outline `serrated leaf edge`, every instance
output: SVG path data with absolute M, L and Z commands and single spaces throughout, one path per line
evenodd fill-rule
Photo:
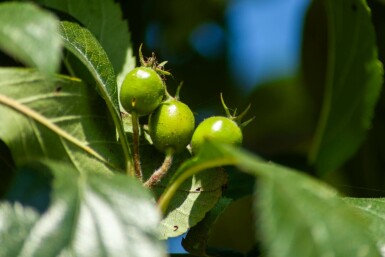
M 81 49 L 80 49 L 68 39 L 67 34 L 67 29 L 65 25 L 66 24 L 74 25 L 75 24 L 84 30 L 88 32 L 91 37 L 95 39 L 96 42 L 98 42 L 97 40 L 88 29 L 84 28 L 77 24 L 66 21 L 62 21 L 64 22 L 60 22 L 60 36 L 63 41 L 64 47 L 75 55 L 87 68 L 91 73 L 97 82 L 99 86 L 99 90 L 100 94 L 106 103 L 108 109 L 111 115 L 117 131 L 122 147 L 124 154 L 126 165 L 126 172 L 131 175 L 134 176 L 133 165 L 133 161 L 131 157 L 131 152 L 128 141 L 125 134 L 121 117 L 120 118 L 119 104 L 116 105 L 111 98 L 108 93 L 104 86 L 106 85 L 96 68 L 93 64 L 86 61 L 87 57 Z M 110 80 L 116 84 L 116 78 Z M 106 56 L 108 61 L 108 55 L 104 52 Z M 112 70 L 113 72 L 112 64 L 110 63 Z M 100 46 L 103 51 L 104 49 Z

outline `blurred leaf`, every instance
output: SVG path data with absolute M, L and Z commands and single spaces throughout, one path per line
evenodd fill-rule
M 383 249 L 385 245 L 385 225 L 384 221 L 385 217 L 385 198 L 344 198 L 345 202 L 352 206 L 357 208 L 368 220 L 370 224 L 369 229 L 373 236 L 377 239 L 377 243 L 380 248 Z
M 186 251 L 193 254 L 197 256 L 209 256 L 207 253 L 207 245 L 211 230 L 213 225 L 222 213 L 228 206 L 231 202 L 231 199 L 225 198 L 221 198 L 217 203 L 206 215 L 202 221 L 201 221 L 195 226 L 191 228 L 184 239 L 182 239 L 182 245 Z
M 307 256 L 358 256 L 380 256 L 375 242 L 369 235 L 367 228 L 367 223 L 339 198 L 335 190 L 319 181 L 312 178 L 308 175 L 291 170 L 282 166 L 266 162 L 247 152 L 230 146 L 211 143 L 207 142 L 197 156 L 187 161 L 177 170 L 171 183 L 158 202 L 161 209 L 166 210 L 168 200 L 172 197 L 181 183 L 192 175 L 213 167 L 228 165 L 234 165 L 244 172 L 257 176 L 259 183 L 254 200 L 258 216 L 255 217 L 256 229 L 261 235 L 261 240 L 271 256 Z
M 37 256 L 41 257 L 62 256 L 91 256 L 95 257 L 102 256 L 165 256 L 165 247 L 158 239 L 158 232 L 157 228 L 160 220 L 160 216 L 154 205 L 152 196 L 134 178 L 118 174 L 112 175 L 93 174 L 89 172 L 80 174 L 74 169 L 69 167 L 62 163 L 40 162 L 25 166 L 36 171 L 50 169 L 55 177 L 53 188 L 52 202 L 50 208 L 34 225 L 21 243 L 15 244 L 7 250 L 11 252 L 18 248 L 20 254 L 11 256 Z
M 0 115 L 1 119 L 0 128 L 0 138 L 8 145 L 17 166 L 27 159 L 46 158 L 63 161 L 71 165 L 80 172 L 87 171 L 100 172 L 110 173 L 113 167 L 121 170 L 124 166 L 122 162 L 122 149 L 116 140 L 115 129 L 110 119 L 104 103 L 92 88 L 82 84 L 79 80 L 62 76 L 53 78 L 49 84 L 39 72 L 20 69 L 0 69 Z
M 19 256 L 21 247 L 25 242 L 26 237 L 29 235 L 32 228 L 36 223 L 39 217 L 38 213 L 30 208 L 25 208 L 17 203 L 13 205 L 6 203 L 0 203 L 0 257 Z
M 106 103 L 116 127 L 122 146 L 126 163 L 127 163 L 127 169 L 130 169 L 132 161 L 130 157 L 131 156 L 130 151 L 120 116 L 120 110 L 115 76 L 113 68 L 105 52 L 93 35 L 86 29 L 75 23 L 67 22 L 61 22 L 61 35 L 64 41 L 64 46 L 76 56 L 80 59 L 92 74 L 97 83 L 99 92 Z
M 365 2 L 360 0 L 342 1 L 322 0 L 326 12 L 329 44 L 328 48 L 324 98 L 320 117 L 309 158 L 320 173 L 336 170 L 349 158 L 355 153 L 365 137 L 366 131 L 370 128 L 373 111 L 381 90 L 383 68 L 377 57 L 377 51 L 374 30 L 371 22 L 370 11 Z M 304 66 L 311 66 L 311 63 L 304 63 Z M 319 60 L 311 60 L 316 62 Z
M 25 64 L 36 67 L 45 73 L 55 73 L 59 68 L 61 57 L 61 40 L 58 34 L 59 27 L 58 20 L 51 14 L 38 8 L 32 4 L 28 3 L 21 3 L 9 2 L 0 4 L 0 48 Z
M 255 199 L 260 214 L 258 228 L 262 235 L 262 240 L 270 255 L 275 257 L 282 256 L 295 256 L 299 257 L 316 256 L 380 256 L 374 241 L 369 235 L 366 224 L 354 211 L 347 207 L 341 199 L 336 196 L 334 191 L 315 181 L 298 173 L 290 172 L 281 167 L 271 165 L 269 177 L 261 177 Z
M 385 61 L 385 22 L 383 18 L 383 14 L 385 11 L 385 0 L 367 0 L 368 4 L 371 9 L 371 13 L 372 21 L 375 31 L 376 35 L 377 45 L 379 53 L 379 58 L 383 64 Z
M 76 0 L 69 0 L 65 1 L 59 0 L 38 0 L 38 2 L 48 7 L 70 14 L 82 23 L 97 39 L 107 54 L 117 75 L 118 88 L 120 86 L 127 72 L 134 68 L 136 64 L 133 54 L 130 35 L 127 21 L 123 20 L 120 5 L 112 0 L 84 0 L 80 1 Z
M 304 22 L 301 59 L 302 63 L 301 68 L 304 86 L 311 96 L 309 101 L 313 101 L 316 114 L 319 115 L 322 105 L 325 90 L 326 78 L 328 42 L 328 33 L 327 14 L 325 8 L 324 1 L 312 1 L 308 8 Z
M 250 95 L 249 100 L 252 105 L 249 114 L 256 117 L 254 121 L 244 128 L 244 144 L 246 148 L 262 154 L 272 155 L 283 154 L 298 152 L 302 153 L 307 150 L 308 141 L 311 137 L 314 130 L 315 123 L 314 114 L 314 106 L 309 95 L 304 86 L 299 75 L 295 77 L 290 77 L 274 81 L 258 86 L 254 92 Z

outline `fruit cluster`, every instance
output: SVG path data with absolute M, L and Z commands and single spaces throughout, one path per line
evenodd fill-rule
M 190 108 L 185 104 L 179 100 L 179 87 L 174 97 L 169 94 L 165 85 L 164 77 L 171 74 L 163 69 L 166 62 L 158 64 L 154 54 L 146 60 L 144 60 L 140 47 L 139 54 L 141 66 L 133 69 L 126 76 L 121 87 L 120 96 L 120 102 L 124 109 L 131 115 L 133 130 L 133 151 L 135 174 L 142 181 L 142 174 L 140 165 L 139 148 L 139 117 L 148 116 L 148 131 L 153 144 L 156 149 L 165 154 L 165 160 L 161 167 L 145 182 L 146 186 L 151 187 L 155 185 L 166 173 L 171 166 L 173 155 L 178 153 L 186 149 L 189 144 L 192 154 L 198 153 L 205 140 L 212 140 L 218 142 L 236 145 L 241 145 L 243 138 L 241 128 L 249 123 L 252 119 L 241 124 L 241 120 L 248 110 L 250 106 L 242 113 L 238 116 L 230 113 L 229 109 L 225 104 L 221 95 L 222 104 L 228 117 L 220 116 L 216 116 L 205 119 L 195 130 L 195 118 Z

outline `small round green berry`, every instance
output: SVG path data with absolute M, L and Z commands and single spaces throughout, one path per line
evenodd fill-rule
M 175 99 L 172 99 L 162 102 L 159 107 L 149 116 L 149 133 L 155 147 L 160 151 L 167 154 L 170 150 L 175 153 L 180 152 L 186 148 L 191 139 L 195 126 L 195 119 L 193 113 L 187 105 Z
M 156 71 L 150 68 L 146 67 L 137 67 L 130 71 L 126 76 L 123 82 L 120 93 L 120 100 L 123 107 L 128 113 L 136 112 L 137 116 L 144 116 L 148 115 L 154 111 L 159 105 L 162 101 L 165 94 L 165 87 L 161 78 Z
M 196 154 L 200 149 L 204 142 L 204 141 L 209 140 L 216 142 L 224 143 L 234 145 L 241 145 L 243 140 L 243 135 L 241 130 L 237 123 L 229 118 L 220 116 L 215 116 L 206 119 L 199 124 L 194 133 L 192 137 L 191 144 L 192 153 Z

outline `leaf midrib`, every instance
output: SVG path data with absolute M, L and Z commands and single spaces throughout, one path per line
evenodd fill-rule
M 322 138 L 323 138 L 327 130 L 327 123 L 330 117 L 332 102 L 333 104 L 333 96 L 332 91 L 333 85 L 341 85 L 346 78 L 346 76 L 353 62 L 352 60 L 347 61 L 347 64 L 343 70 L 342 74 L 345 75 L 340 77 L 336 83 L 335 78 L 335 60 L 336 56 L 335 47 L 335 37 L 336 33 L 335 28 L 331 25 L 335 20 L 335 16 L 331 17 L 330 16 L 327 18 L 329 33 L 329 43 L 328 41 L 329 49 L 328 60 L 327 64 L 329 68 L 327 70 L 327 77 L 325 89 L 325 97 L 320 117 L 318 122 L 317 129 L 315 133 L 313 141 L 313 145 L 309 155 L 309 161 L 314 162 L 318 157 L 322 142 Z M 359 28 L 354 30 L 354 43 L 352 47 L 350 52 L 357 53 L 358 45 L 357 43 L 358 39 L 358 30 L 362 28 L 359 26 Z M 347 122 L 345 118 L 343 124 Z M 328 5 L 327 8 L 331 8 Z M 328 13 L 331 13 L 330 9 Z M 358 22 L 360 26 L 361 24 Z M 353 57 L 349 58 L 352 59 Z M 338 88 L 337 86 L 334 87 Z
M 20 103 L 15 100 L 8 97 L 0 94 L 0 103 L 22 114 L 28 118 L 30 118 L 47 128 L 60 137 L 73 144 L 94 157 L 103 163 L 107 164 L 109 166 L 113 166 L 110 163 L 94 150 L 62 129 L 45 117 L 35 111 Z

